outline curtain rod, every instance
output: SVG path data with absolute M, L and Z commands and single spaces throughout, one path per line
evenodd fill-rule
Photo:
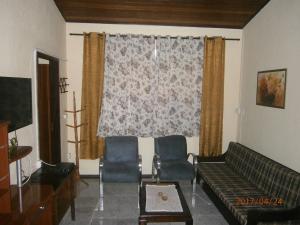
M 240 39 L 238 38 L 223 38 L 224 40 L 229 41 L 240 41 Z M 85 34 L 81 33 L 69 33 L 70 36 L 82 36 Z M 148 38 L 152 37 L 150 36 L 152 35 L 143 35 L 143 37 Z M 180 37 L 183 39 L 188 39 L 189 37 L 187 36 L 185 37 Z M 114 37 L 117 36 L 113 34 L 109 34 L 110 36 Z M 200 39 L 200 37 L 193 37 L 193 39 Z M 165 36 L 161 36 L 161 38 L 168 38 Z M 172 36 L 169 38 L 176 38 L 178 37 Z M 215 37 L 213 37 L 208 37 L 208 39 L 211 39 Z M 121 35 L 123 34 L 119 35 L 122 37 L 123 36 L 127 36 L 125 35 Z M 154 38 L 156 38 L 159 36 L 155 36 L 154 34 Z M 138 35 L 134 35 L 132 36 L 136 36 Z

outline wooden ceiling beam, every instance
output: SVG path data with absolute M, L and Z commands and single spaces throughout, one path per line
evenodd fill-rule
M 154 25 L 167 25 L 190 26 L 225 27 L 230 28 L 243 28 L 248 22 L 269 0 L 151 0 L 153 1 L 145 0 L 55 0 L 56 4 L 67 22 L 80 22 L 103 23 L 145 24 Z

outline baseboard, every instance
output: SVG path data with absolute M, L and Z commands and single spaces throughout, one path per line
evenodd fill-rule
M 152 178 L 152 175 L 150 174 L 143 174 L 142 177 L 143 178 L 147 179 Z
M 83 174 L 85 175 L 80 175 L 80 178 L 85 179 L 98 179 L 99 177 L 99 175 L 95 174 L 92 175 L 88 174 Z
M 80 178 L 85 179 L 98 179 L 99 177 L 99 175 L 97 174 L 83 174 L 85 175 L 80 175 Z M 142 177 L 142 179 L 147 179 L 152 178 L 152 175 L 150 174 L 143 174 Z

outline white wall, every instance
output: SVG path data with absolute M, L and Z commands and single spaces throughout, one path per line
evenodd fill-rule
M 67 69 L 70 85 L 70 90 L 76 91 L 77 105 L 80 106 L 82 74 L 82 68 L 83 36 L 70 36 L 69 33 L 95 32 L 120 33 L 165 35 L 196 36 L 223 36 L 229 38 L 240 38 L 241 41 L 226 41 L 225 72 L 225 97 L 224 122 L 223 151 L 226 150 L 229 141 L 237 139 L 237 132 L 239 118 L 236 110 L 239 106 L 240 71 L 241 59 L 242 30 L 226 29 L 200 28 L 184 27 L 156 26 L 122 25 L 101 24 L 67 23 L 66 35 L 67 43 Z M 152 138 L 139 138 L 139 149 L 143 158 L 143 174 L 151 174 L 151 165 L 154 148 L 154 143 Z M 98 160 L 80 160 L 80 170 L 81 174 L 98 174 Z M 199 141 L 197 136 L 193 138 L 188 138 L 188 151 L 193 152 L 198 154 L 199 149 L 198 145 Z M 70 156 L 70 161 L 74 161 L 74 146 L 70 143 L 68 149 Z M 68 107 L 71 108 L 72 99 L 71 92 L 69 92 L 68 99 Z M 69 130 L 69 138 L 73 140 L 73 134 Z M 72 123 L 72 117 L 67 119 Z
M 56 57 L 64 59 L 66 54 L 65 35 L 65 23 L 61 15 L 52 0 L 28 0 L 24 1 L 16 0 L 1 0 L 0 5 L 0 28 L 1 32 L 0 39 L 0 76 L 23 77 L 34 78 L 34 51 L 35 49 Z M 35 167 L 38 156 L 36 142 L 37 134 L 35 117 L 37 112 L 33 110 L 34 124 L 18 130 L 17 133 L 20 145 L 28 145 L 33 146 L 33 151 L 30 156 L 23 160 L 24 171 L 29 172 L 29 157 L 31 160 L 31 166 Z M 15 164 L 11 164 L 11 177 L 12 183 L 15 183 Z M 61 61 L 60 64 L 61 73 L 65 74 L 66 68 L 65 62 Z M 62 107 L 65 107 L 66 99 L 62 98 L 61 103 Z M 62 129 L 63 141 L 66 135 L 64 129 Z M 65 149 L 66 144 L 62 143 L 63 149 Z
M 299 139 L 300 131 L 300 110 L 299 91 L 300 77 L 299 70 L 300 48 L 300 0 L 294 0 L 285 1 L 279 0 L 271 0 L 262 10 L 243 30 L 244 41 L 243 52 L 243 66 L 242 70 L 243 78 L 241 90 L 242 90 L 242 98 L 241 105 L 244 112 L 241 124 L 241 136 L 240 141 L 244 144 L 281 163 L 299 172 L 300 172 L 300 143 Z M 256 105 L 256 86 L 257 72 L 263 70 L 278 69 L 281 68 L 287 68 L 286 101 L 285 109 L 281 109 L 259 106 Z

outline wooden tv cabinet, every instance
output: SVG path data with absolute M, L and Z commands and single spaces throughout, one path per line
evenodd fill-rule
M 58 163 L 56 167 L 51 167 L 46 165 L 42 165 L 42 167 L 34 173 L 32 174 L 31 181 L 32 184 L 51 185 L 54 191 L 53 200 L 53 224 L 58 225 L 65 214 L 69 207 L 71 207 L 71 216 L 72 220 L 75 220 L 75 199 L 77 190 L 76 185 L 77 187 L 76 172 L 75 165 L 72 163 Z
M 58 225 L 65 214 L 69 207 L 71 207 L 71 216 L 74 221 L 75 219 L 75 205 L 74 200 L 76 196 L 76 183 L 75 175 L 76 177 L 75 165 L 71 170 L 71 172 L 64 177 L 60 177 L 56 175 L 41 173 L 41 170 L 36 171 L 32 176 L 31 180 L 21 188 L 17 187 L 17 185 L 11 185 L 10 188 L 11 197 L 10 202 L 10 213 L 0 213 L 0 225 Z M 5 204 L 3 201 L 0 204 Z
M 0 214 L 11 213 L 10 196 L 11 196 L 10 189 L 10 176 L 9 167 L 8 146 L 8 122 L 1 122 L 0 120 Z
M 74 200 L 76 196 L 76 171 L 74 163 L 60 163 L 55 167 L 51 167 L 51 168 L 43 166 L 32 174 L 30 181 L 22 187 L 18 187 L 17 185 L 10 185 L 10 180 L 9 163 L 18 160 L 31 152 L 31 147 L 19 148 L 19 151 L 9 157 L 8 150 L 8 140 L 7 129 L 8 123 L 4 122 L 0 122 L 0 225 L 58 225 L 65 214 L 69 207 L 71 207 L 71 216 L 74 221 L 75 219 L 75 205 Z
M 52 187 L 48 185 L 44 185 L 32 184 L 28 183 L 21 188 L 17 187 L 17 185 L 12 185 L 10 189 L 11 193 L 11 212 L 8 214 L 0 214 L 0 225 L 36 225 L 40 224 L 47 225 L 53 225 L 53 196 L 54 192 Z

